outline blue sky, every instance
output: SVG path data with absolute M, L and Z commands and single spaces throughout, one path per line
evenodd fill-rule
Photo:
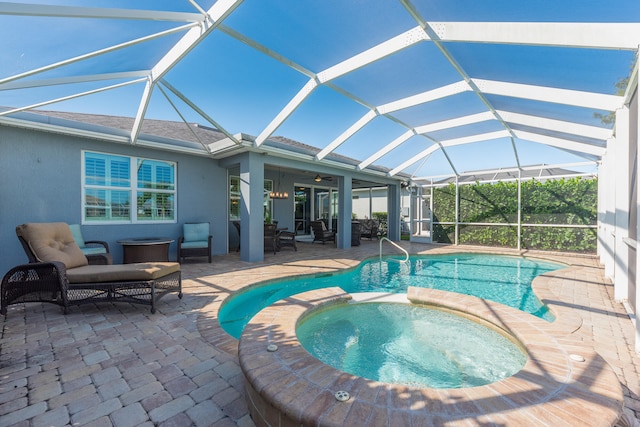
M 223 24 L 312 72 L 316 73 L 418 25 L 399 2 L 384 0 L 272 1 L 245 0 Z M 259 134 L 306 82 L 309 78 L 222 32 L 215 31 L 165 76 L 168 81 L 231 133 Z M 615 82 L 629 73 L 634 52 L 469 43 L 444 43 L 445 48 L 470 77 L 613 94 Z M 175 23 L 88 19 L 0 16 L 0 36 L 4 42 L 0 54 L 0 79 L 22 72 L 180 25 Z M 468 0 L 413 1 L 417 11 L 429 21 L 640 22 L 640 2 L 633 0 L 609 2 L 585 0 L 560 1 Z M 462 80 L 460 75 L 433 44 L 425 41 L 336 79 L 333 84 L 368 104 L 375 106 Z M 331 87 L 321 86 L 273 133 L 323 148 L 369 110 Z M 182 34 L 175 34 L 32 76 L 26 80 L 149 69 Z M 487 110 L 480 100 L 470 92 L 395 112 L 394 117 L 409 126 L 418 126 Z M 68 111 L 135 116 L 144 85 L 140 84 L 43 107 Z M 514 166 L 515 159 L 509 138 L 490 142 L 451 147 L 446 150 L 458 171 Z M 385 117 L 378 117 L 338 148 L 336 152 L 362 160 L 404 133 L 407 128 Z M 600 126 L 592 110 L 497 96 L 491 96 L 487 99 L 495 108 Z M 109 81 L 0 92 L 0 105 L 18 107 L 119 82 Z M 575 162 L 585 159 L 523 140 L 517 142 L 521 164 Z M 188 1 L 103 1 L 93 1 L 90 6 L 196 12 Z M 376 163 L 393 168 L 432 145 L 434 140 L 416 135 Z M 441 150 L 426 161 L 414 165 L 405 171 L 422 176 L 446 174 L 453 172 Z M 430 134 L 433 139 L 443 140 L 501 129 L 495 121 Z M 173 120 L 181 120 L 162 94 L 155 90 L 146 117 Z M 206 122 L 179 100 L 172 99 L 188 121 Z M 33 3 L 86 6 L 84 1 L 29 1 Z M 199 2 L 205 10 L 214 2 Z

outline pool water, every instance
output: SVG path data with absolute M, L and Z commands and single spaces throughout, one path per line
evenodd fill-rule
M 508 338 L 489 328 L 457 315 L 426 307 L 394 303 L 359 303 L 355 304 L 343 304 L 319 311 L 303 319 L 297 328 L 297 336 L 303 347 L 319 360 L 337 369 L 368 379 L 388 383 L 435 388 L 456 388 L 482 386 L 511 376 L 523 367 L 527 359 L 522 350 Z
M 241 291 L 227 299 L 219 311 L 219 322 L 223 329 L 235 338 L 239 338 L 245 326 L 255 314 L 264 308 L 280 300 L 302 292 L 329 287 L 339 287 L 348 293 L 365 292 L 379 292 L 406 293 L 408 286 L 431 288 L 471 295 L 501 303 L 527 312 L 551 322 L 554 317 L 531 290 L 531 283 L 535 277 L 543 273 L 563 268 L 561 264 L 521 257 L 480 254 L 448 254 L 444 255 L 413 255 L 406 264 L 396 257 L 366 260 L 354 269 L 329 274 L 306 276 L 266 283 Z

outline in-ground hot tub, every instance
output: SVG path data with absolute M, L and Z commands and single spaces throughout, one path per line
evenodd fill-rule
M 297 327 L 297 336 L 303 347 L 321 361 L 337 369 L 365 378 L 389 383 L 436 388 L 459 388 L 486 385 L 511 376 L 523 367 L 527 358 L 522 346 L 510 336 L 462 316 L 450 312 L 418 305 L 394 302 L 338 303 L 301 318 Z M 369 298 L 365 295 L 357 296 L 361 298 Z
M 453 422 L 478 424 L 571 426 L 583 424 L 585 420 L 597 420 L 597 425 L 613 426 L 622 414 L 623 400 L 622 390 L 615 374 L 602 358 L 578 338 L 563 333 L 550 323 L 510 307 L 469 296 L 431 289 L 409 288 L 407 298 L 412 303 L 454 313 L 511 336 L 526 351 L 527 359 L 522 369 L 507 378 L 481 386 L 440 389 L 415 385 L 389 383 L 368 379 L 339 370 L 320 361 L 303 348 L 296 334 L 296 328 L 300 319 L 317 310 L 324 310 L 331 305 L 348 304 L 352 297 L 335 287 L 304 293 L 289 299 L 289 303 L 269 306 L 256 315 L 243 330 L 239 345 L 239 359 L 246 381 L 248 407 L 256 425 L 355 425 L 362 426 L 377 425 L 381 419 L 392 425 L 442 425 Z M 369 300 L 385 299 L 379 294 L 367 294 Z

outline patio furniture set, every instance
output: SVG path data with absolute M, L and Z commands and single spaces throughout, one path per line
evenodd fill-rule
M 9 270 L 3 278 L 0 287 L 0 314 L 6 315 L 8 305 L 29 302 L 46 302 L 61 306 L 66 315 L 70 306 L 103 302 L 126 302 L 151 306 L 151 312 L 155 314 L 157 301 L 169 293 L 176 293 L 182 298 L 181 270 L 179 262 L 168 262 L 168 245 L 174 240 L 162 238 L 122 239 L 125 264 L 114 264 L 108 244 L 102 241 L 87 241 L 83 239 L 79 226 L 59 223 L 29 223 L 16 226 L 16 234 L 29 260 L 28 264 L 19 265 Z M 184 224 L 183 233 L 178 242 L 178 259 L 183 260 L 189 256 L 207 256 L 211 263 L 211 239 L 208 223 Z
M 278 228 L 277 220 L 273 222 L 264 224 L 264 250 L 276 254 L 282 247 L 292 247 L 297 252 L 296 236 L 298 231 L 302 224 L 303 223 L 296 223 L 296 227 L 294 231 L 290 231 L 286 228 Z M 238 245 L 236 249 L 236 252 L 240 251 L 240 247 L 241 225 L 239 221 L 233 221 L 232 223 L 236 229 L 238 234 Z
M 365 237 L 371 240 L 374 238 L 378 239 L 380 235 L 379 222 L 372 219 L 365 219 L 363 220 L 353 220 L 351 224 L 351 246 L 359 246 L 361 238 Z M 311 221 L 311 227 L 313 232 L 314 238 L 312 243 L 317 241 L 325 244 L 325 242 L 330 241 L 336 242 L 336 231 L 328 230 L 325 222 L 321 220 Z

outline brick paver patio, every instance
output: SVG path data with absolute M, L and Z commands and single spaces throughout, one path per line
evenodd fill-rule
M 263 263 L 244 263 L 236 253 L 215 257 L 212 264 L 192 262 L 182 264 L 184 299 L 169 295 L 161 300 L 156 314 L 150 314 L 148 307 L 125 304 L 108 304 L 73 307 L 68 315 L 63 315 L 59 307 L 49 304 L 11 305 L 6 319 L 0 319 L 0 426 L 57 426 L 72 425 L 95 426 L 253 426 L 244 398 L 243 380 L 237 357 L 237 342 L 219 328 L 216 318 L 218 307 L 230 292 L 252 283 L 293 274 L 327 271 L 353 266 L 368 256 L 377 256 L 379 249 L 377 242 L 364 240 L 361 246 L 346 251 L 327 245 L 299 243 L 297 253 L 287 248 L 275 255 L 267 254 Z M 545 284 L 551 294 L 542 296 L 556 307 L 582 320 L 576 333 L 586 342 L 591 343 L 613 368 L 625 390 L 625 412 L 632 416 L 640 416 L 640 359 L 634 351 L 634 327 L 621 303 L 613 301 L 613 286 L 605 279 L 595 257 L 555 254 L 550 257 L 579 266 Z M 471 248 L 402 243 L 411 252 L 454 252 Z M 384 252 L 394 251 L 389 245 Z

